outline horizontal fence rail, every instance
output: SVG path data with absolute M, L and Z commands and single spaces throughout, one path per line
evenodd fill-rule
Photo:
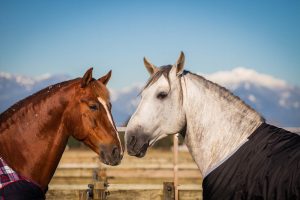
M 49 186 L 49 189 L 46 195 L 48 200 L 71 199 L 75 199 L 79 200 L 84 199 L 86 200 L 90 191 L 94 197 L 88 199 L 111 199 L 120 200 L 127 199 L 164 200 L 168 199 L 177 200 L 183 200 L 202 199 L 202 188 L 201 186 L 202 178 L 197 166 L 190 163 L 178 162 L 179 153 L 183 153 L 178 148 L 178 142 L 177 133 L 173 137 L 173 155 L 162 161 L 158 159 L 150 162 L 146 165 L 142 163 L 138 164 L 139 168 L 136 168 L 136 163 L 130 163 L 126 165 L 115 167 L 105 166 L 95 161 L 99 158 L 90 158 L 90 152 L 87 156 L 86 153 L 80 154 L 72 154 L 64 161 L 69 161 L 60 164 L 58 169 L 56 170 L 54 178 Z M 300 135 L 300 127 L 283 127 L 287 130 L 296 133 Z M 126 127 L 117 127 L 117 131 L 123 133 L 126 131 Z M 103 173 L 107 179 L 107 183 L 98 179 Z M 149 173 L 151 178 L 151 183 L 144 183 L 144 180 L 149 179 Z M 72 163 L 74 158 L 81 161 L 77 163 Z M 91 183 L 93 187 L 89 190 Z M 177 183 L 180 178 L 180 184 Z
M 120 132 L 125 132 L 127 127 L 117 127 L 117 131 Z

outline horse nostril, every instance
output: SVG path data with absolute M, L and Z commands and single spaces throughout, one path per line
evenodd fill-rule
M 105 155 L 103 151 L 101 151 L 100 156 L 103 161 L 105 161 Z
M 135 145 L 136 141 L 137 141 L 135 136 L 131 136 L 131 138 L 129 144 L 130 145 L 132 146 Z
M 112 152 L 113 159 L 114 158 L 120 157 L 119 156 L 119 149 L 116 147 L 115 147 Z

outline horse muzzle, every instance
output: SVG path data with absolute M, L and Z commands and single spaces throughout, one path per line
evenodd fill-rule
M 111 147 L 105 146 L 101 145 L 103 146 L 100 146 L 100 160 L 105 164 L 115 166 L 120 164 L 123 157 L 123 153 L 122 149 L 116 146 Z
M 145 156 L 146 153 L 149 146 L 149 142 L 150 141 L 146 140 L 140 138 L 139 140 L 136 136 L 131 135 L 128 139 L 129 139 L 127 143 L 127 151 L 130 156 L 135 156 L 140 158 Z

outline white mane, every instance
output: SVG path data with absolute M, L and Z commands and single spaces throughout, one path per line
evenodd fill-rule
M 188 148 L 203 175 L 205 175 L 224 161 L 230 155 L 236 151 L 240 145 L 247 141 L 247 138 L 264 120 L 256 111 L 244 103 L 244 102 L 224 88 L 203 78 L 203 77 L 190 73 L 186 73 L 181 79 L 183 95 L 183 104 L 186 116 L 187 127 L 185 141 Z

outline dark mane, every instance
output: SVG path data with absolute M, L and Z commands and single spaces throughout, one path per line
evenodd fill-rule
M 12 117 L 13 114 L 17 112 L 22 108 L 27 106 L 31 103 L 34 105 L 40 102 L 56 93 L 59 89 L 73 83 L 77 82 L 80 78 L 78 78 L 76 79 L 70 80 L 62 82 L 52 85 L 48 86 L 45 88 L 21 100 L 16 103 L 9 108 L 5 111 L 0 114 L 0 124 L 7 121 L 8 119 Z

